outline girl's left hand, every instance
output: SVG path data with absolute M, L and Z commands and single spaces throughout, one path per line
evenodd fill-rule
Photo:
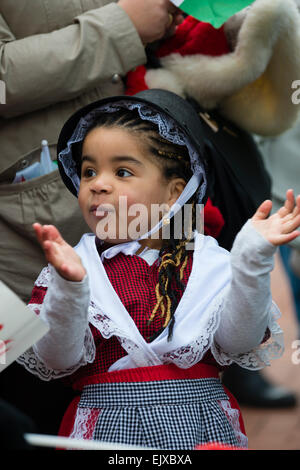
M 252 218 L 252 222 L 256 230 L 266 239 L 271 243 L 276 246 L 282 245 L 290 242 L 300 235 L 300 231 L 295 230 L 300 227 L 300 196 L 299 194 L 295 200 L 293 189 L 287 190 L 285 204 L 275 213 L 269 217 L 272 207 L 272 202 L 269 200 L 264 201 L 260 206 Z

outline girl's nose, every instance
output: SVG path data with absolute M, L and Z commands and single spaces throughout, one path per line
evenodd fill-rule
M 102 192 L 106 192 L 108 193 L 112 191 L 112 185 L 109 177 L 104 175 L 100 175 L 94 179 L 91 185 L 91 190 L 94 192 L 100 193 Z

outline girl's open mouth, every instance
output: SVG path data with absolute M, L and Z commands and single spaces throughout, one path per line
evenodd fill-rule
M 113 206 L 111 205 L 93 205 L 90 210 L 91 213 L 97 217 L 102 217 L 115 212 L 115 210 Z

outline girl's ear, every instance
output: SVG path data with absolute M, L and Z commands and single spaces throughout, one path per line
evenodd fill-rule
M 183 191 L 186 185 L 186 181 L 182 178 L 177 177 L 179 178 L 173 178 L 169 183 L 169 199 L 167 203 L 170 207 L 175 203 Z

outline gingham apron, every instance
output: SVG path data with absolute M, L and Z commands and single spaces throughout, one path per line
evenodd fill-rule
M 167 366 L 163 366 L 160 372 L 161 380 L 148 380 L 144 382 L 137 376 L 138 382 L 129 382 L 123 381 L 122 371 L 117 371 L 120 381 L 86 385 L 83 389 L 77 410 L 75 423 L 71 437 L 86 438 L 112 443 L 112 442 L 158 449 L 173 450 L 193 450 L 196 446 L 208 443 L 219 443 L 232 446 L 245 448 L 247 439 L 241 430 L 239 419 L 240 415 L 239 409 L 233 408 L 219 378 L 215 377 L 163 380 L 164 370 Z M 82 426 L 84 420 L 89 428 Z M 80 434 L 83 430 L 87 434 Z M 148 369 L 156 369 L 155 366 Z
M 90 260 L 91 264 L 86 266 L 91 279 L 96 280 L 97 286 L 101 285 L 106 296 L 97 297 L 97 291 L 92 289 L 92 298 L 101 303 L 101 309 L 115 321 L 137 346 L 140 353 L 138 357 L 131 354 L 131 349 L 127 351 L 128 355 L 118 360 L 108 373 L 100 375 L 84 386 L 78 404 L 71 437 L 95 439 L 97 440 L 169 450 L 181 449 L 190 450 L 201 444 L 216 442 L 238 447 L 244 446 L 246 439 L 240 428 L 240 412 L 237 406 L 232 408 L 229 398 L 220 381 L 217 368 L 213 367 L 213 372 L 208 374 L 204 364 L 193 364 L 187 369 L 177 367 L 177 365 L 164 363 L 159 353 L 154 348 L 152 343 L 146 343 L 126 310 L 119 300 L 108 280 L 104 275 L 100 282 L 95 275 L 99 269 L 99 261 L 96 256 L 82 257 Z M 221 252 L 221 265 L 227 265 L 226 255 Z M 87 239 L 87 243 L 94 249 L 93 238 Z M 228 275 L 223 284 L 229 279 Z

